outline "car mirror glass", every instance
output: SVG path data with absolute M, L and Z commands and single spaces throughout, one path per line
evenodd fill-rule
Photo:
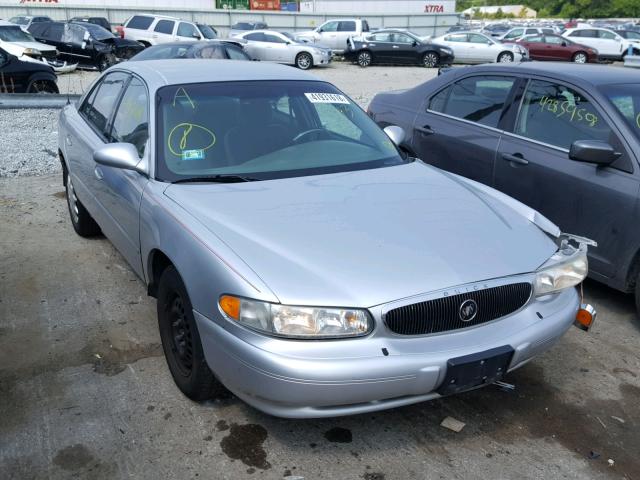
M 132 143 L 112 143 L 103 146 L 94 152 L 93 157 L 94 161 L 98 164 L 106 166 L 128 170 L 138 171 L 140 173 L 146 174 L 143 167 L 139 166 L 141 162 L 137 149 Z
M 594 140 L 580 140 L 573 142 L 570 148 L 569 157 L 572 160 L 604 166 L 609 165 L 622 155 L 620 152 L 616 152 L 612 146 L 606 142 Z
M 393 143 L 398 147 L 403 143 L 406 137 L 406 134 L 403 128 L 393 125 L 391 125 L 384 128 L 384 131 Z

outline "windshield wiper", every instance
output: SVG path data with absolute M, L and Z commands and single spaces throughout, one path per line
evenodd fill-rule
M 218 174 L 218 175 L 184 178 L 173 181 L 174 184 L 183 183 L 209 182 L 214 183 L 238 183 L 245 182 L 258 181 L 261 179 L 244 176 L 231 174 Z

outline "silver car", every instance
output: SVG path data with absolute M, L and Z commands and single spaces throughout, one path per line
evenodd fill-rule
M 528 53 L 527 49 L 520 45 L 513 43 L 502 43 L 482 33 L 476 32 L 454 32 L 430 39 L 432 42 L 440 45 L 444 45 L 452 49 L 455 56 L 454 63 L 472 64 L 479 63 L 490 63 L 495 62 L 502 63 L 519 62 L 528 59 Z
M 314 66 L 326 66 L 330 64 L 332 59 L 332 54 L 330 49 L 303 42 L 293 35 L 289 33 L 270 30 L 262 30 L 258 31 L 251 31 L 235 36 L 248 41 L 244 47 L 246 52 L 254 59 L 293 65 L 305 71 Z
M 226 388 L 257 409 L 282 417 L 322 417 L 362 413 L 410 404 L 491 384 L 549 348 L 573 323 L 580 301 L 575 287 L 587 273 L 586 246 L 581 240 L 561 235 L 555 226 L 536 212 L 493 189 L 437 169 L 401 154 L 394 142 L 402 143 L 402 130 L 388 126 L 385 134 L 355 103 L 334 86 L 298 70 L 265 63 L 191 60 L 126 62 L 106 70 L 77 104 L 64 107 L 59 120 L 59 148 L 72 226 L 81 237 L 105 233 L 156 298 L 160 334 L 168 366 L 179 389 L 194 400 L 204 400 Z

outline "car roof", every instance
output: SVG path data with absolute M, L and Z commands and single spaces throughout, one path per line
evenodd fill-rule
M 488 64 L 476 67 L 468 67 L 460 70 L 470 71 L 466 68 L 473 68 L 479 70 L 489 70 L 498 72 L 549 75 L 562 79 L 570 80 L 578 84 L 588 84 L 596 86 L 610 84 L 640 83 L 640 78 L 637 71 L 633 69 L 604 65 L 590 64 L 578 64 L 563 62 L 524 62 L 522 63 L 514 63 L 510 65 L 492 64 Z
M 217 60 L 185 59 L 178 62 L 172 59 L 150 60 L 142 62 L 123 62 L 109 70 L 129 71 L 136 74 L 143 78 L 151 88 L 157 89 L 167 85 L 195 83 L 247 81 L 287 80 L 300 81 L 320 81 L 317 77 L 302 71 L 284 65 L 272 64 L 265 62 L 230 62 L 226 60 Z
M 20 27 L 19 25 L 12 22 L 9 22 L 4 20 L 0 20 L 0 26 L 5 26 Z

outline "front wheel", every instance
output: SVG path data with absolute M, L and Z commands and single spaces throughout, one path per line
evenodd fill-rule
M 423 65 L 428 68 L 434 68 L 438 65 L 439 61 L 439 57 L 437 53 L 433 52 L 428 52 L 424 54 L 423 59 Z
M 514 55 L 510 52 L 502 52 L 498 57 L 497 61 L 499 62 L 497 63 L 510 63 L 514 61 Z
M 366 51 L 363 51 L 358 54 L 357 58 L 357 62 L 360 67 L 364 68 L 369 66 L 372 62 L 372 56 L 370 52 Z
M 106 54 L 101 56 L 98 60 L 98 70 L 101 72 L 107 69 L 111 66 L 116 63 L 116 60 L 114 55 L 110 54 Z
M 307 70 L 313 66 L 313 58 L 309 53 L 305 52 L 300 52 L 296 57 L 295 61 L 296 67 L 302 70 Z
M 578 52 L 574 54 L 572 58 L 572 62 L 577 63 L 587 63 L 588 59 L 586 53 L 582 52 Z
M 161 341 L 168 366 L 174 380 L 179 389 L 189 398 L 195 401 L 202 401 L 227 391 L 215 377 L 207 365 L 189 297 L 184 284 L 177 270 L 173 266 L 169 266 L 163 272 L 159 282 L 157 301 L 157 311 Z
M 53 81 L 47 80 L 34 80 L 29 86 L 27 93 L 44 94 L 55 94 L 59 93 L 57 86 Z

